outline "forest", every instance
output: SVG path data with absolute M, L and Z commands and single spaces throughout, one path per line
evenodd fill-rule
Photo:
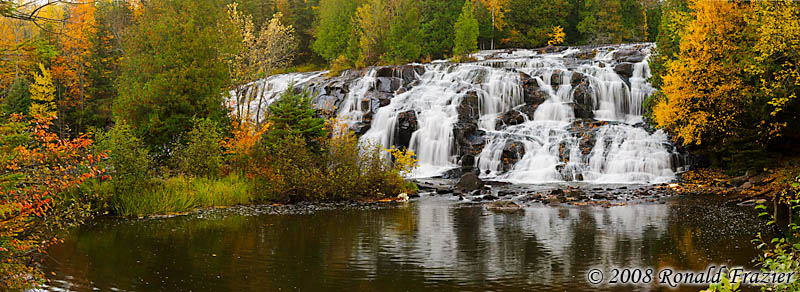
M 311 106 L 311 92 L 290 86 L 269 108 L 269 115 L 259 123 L 234 111 L 228 103 L 230 94 L 241 95 L 248 83 L 277 74 L 326 70 L 334 77 L 349 69 L 436 61 L 473 62 L 477 51 L 529 48 L 587 47 L 624 43 L 656 43 L 649 60 L 650 82 L 657 91 L 643 102 L 645 120 L 650 127 L 667 132 L 677 146 L 693 154 L 694 164 L 734 176 L 769 169 L 782 173 L 783 190 L 774 200 L 796 202 L 800 102 L 800 1 L 613 0 L 206 0 L 146 0 L 54 1 L 0 0 L 0 265 L 0 290 L 24 290 L 44 282 L 45 276 L 35 265 L 44 250 L 60 241 L 59 232 L 102 215 L 132 217 L 189 212 L 199 208 L 263 203 L 290 204 L 301 202 L 376 201 L 418 192 L 418 185 L 403 178 L 415 169 L 416 155 L 412 150 L 364 143 L 335 116 L 322 114 Z M 797 246 L 786 244 L 783 251 L 797 268 Z

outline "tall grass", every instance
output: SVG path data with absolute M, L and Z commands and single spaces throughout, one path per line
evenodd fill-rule
M 180 176 L 159 180 L 150 190 L 131 190 L 122 194 L 115 195 L 111 205 L 116 214 L 123 216 L 138 216 L 160 214 L 172 214 L 190 211 L 199 208 L 219 206 L 228 206 L 253 203 L 255 197 L 247 180 L 233 174 L 222 178 L 197 178 Z

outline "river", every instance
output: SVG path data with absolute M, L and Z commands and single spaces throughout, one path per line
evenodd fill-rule
M 479 204 L 461 202 L 450 196 L 424 195 L 408 204 L 393 203 L 378 207 L 372 206 L 324 208 L 259 206 L 209 210 L 189 215 L 156 219 L 102 218 L 70 231 L 63 243 L 50 247 L 42 267 L 49 279 L 45 291 L 311 291 L 696 291 L 704 287 L 683 285 L 676 290 L 657 285 L 621 286 L 595 286 L 587 283 L 586 272 L 594 267 L 608 272 L 615 267 L 632 267 L 702 271 L 712 264 L 754 268 L 752 261 L 758 252 L 750 241 L 756 232 L 764 230 L 764 222 L 756 217 L 752 207 L 728 206 L 718 199 L 675 197 L 662 202 L 610 207 L 547 206 L 534 204 L 515 212 L 496 213 Z

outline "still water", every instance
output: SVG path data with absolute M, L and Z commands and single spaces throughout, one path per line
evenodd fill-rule
M 726 206 L 720 202 L 706 199 L 674 198 L 662 203 L 609 207 L 541 206 L 508 213 L 494 213 L 481 205 L 464 203 L 444 197 L 423 197 L 418 200 L 385 208 L 350 208 L 274 215 L 270 208 L 233 208 L 171 218 L 140 220 L 102 219 L 71 231 L 62 244 L 51 247 L 43 268 L 50 279 L 46 290 L 59 291 L 477 291 L 669 291 L 665 287 L 653 285 L 629 286 L 591 286 L 586 279 L 587 270 L 596 268 L 607 271 L 615 267 L 671 267 L 682 270 L 704 270 L 710 264 L 752 267 L 757 251 L 750 241 L 755 233 L 763 229 L 764 222 L 757 218 L 751 207 Z M 697 291 L 703 287 L 682 286 L 678 291 Z

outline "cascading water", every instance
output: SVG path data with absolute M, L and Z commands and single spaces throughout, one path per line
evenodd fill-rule
M 599 183 L 658 183 L 672 180 L 684 165 L 682 157 L 669 142 L 667 135 L 660 131 L 648 132 L 642 118 L 642 101 L 655 91 L 647 82 L 650 72 L 647 64 L 651 43 L 594 48 L 579 48 L 546 53 L 529 50 L 485 51 L 476 54 L 477 62 L 457 64 L 444 61 L 422 64 L 346 71 L 341 77 L 325 78 L 323 72 L 278 75 L 254 83 L 250 99 L 238 97 L 238 100 L 258 100 L 246 108 L 261 118 L 267 105 L 292 82 L 311 91 L 317 108 L 333 109 L 338 117 L 359 133 L 362 141 L 378 143 L 386 147 L 407 147 L 417 154 L 420 166 L 411 174 L 416 177 L 428 177 L 452 173 L 453 169 L 478 172 L 483 178 L 520 183 L 583 181 Z

